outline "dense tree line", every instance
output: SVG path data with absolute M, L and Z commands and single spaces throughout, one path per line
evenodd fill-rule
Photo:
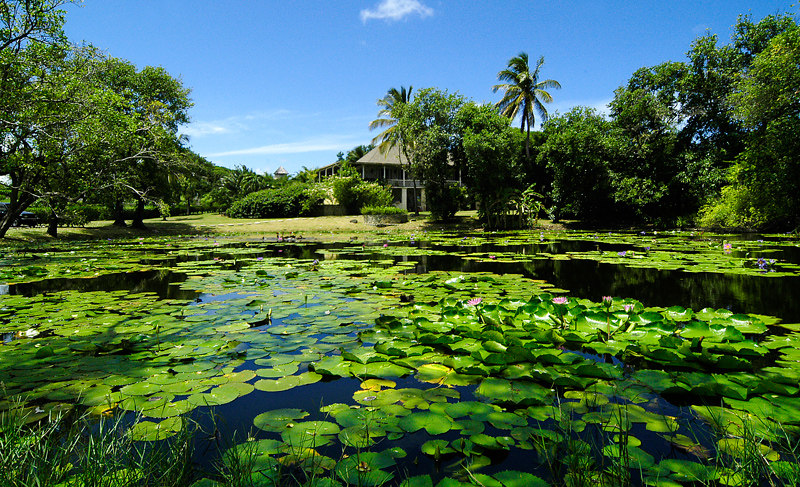
M 800 28 L 790 15 L 770 15 L 755 23 L 748 15 L 738 18 L 729 44 L 720 44 L 716 35 L 707 34 L 694 40 L 684 62 L 669 62 L 636 70 L 626 84 L 615 91 L 608 116 L 586 107 L 577 107 L 564 114 L 549 115 L 543 104 L 553 101 L 548 89 L 561 87 L 557 80 L 540 80 L 543 58 L 531 69 L 525 52 L 513 58 L 498 76 L 504 96 L 495 107 L 480 106 L 458 94 L 431 88 L 416 91 L 392 88 L 378 104 L 383 107 L 372 126 L 386 128 L 375 140 L 385 150 L 397 150 L 406 155 L 413 175 L 424 182 L 432 214 L 439 219 L 451 217 L 464 197 L 455 180 L 463 181 L 467 197 L 477 202 L 481 217 L 489 227 L 523 226 L 542 204 L 553 218 L 575 218 L 592 221 L 642 223 L 664 226 L 699 224 L 710 226 L 758 228 L 796 228 L 800 222 L 800 154 L 797 135 L 800 121 Z M 536 112 L 543 123 L 541 132 L 530 132 Z M 508 122 L 521 118 L 521 130 L 515 133 Z
M 316 171 L 304 168 L 295 178 L 274 179 L 241 165 L 230 170 L 213 164 L 189 150 L 178 128 L 188 122 L 189 90 L 162 68 L 140 67 L 106 55 L 93 46 L 71 44 L 63 32 L 63 0 L 0 0 L 0 195 L 10 202 L 10 211 L 0 218 L 0 238 L 24 209 L 34 210 L 49 222 L 49 232 L 55 236 L 58 223 L 108 217 L 118 225 L 143 226 L 146 205 L 162 216 L 203 208 L 257 217 L 313 214 L 324 199 L 338 199 L 353 213 L 366 204 L 380 206 L 389 203 L 390 195 L 346 168 L 374 147 L 401 155 L 413 183 L 424 182 L 427 201 L 434 218 L 447 219 L 467 204 L 475 204 L 489 229 L 528 226 L 544 209 L 553 219 L 570 218 L 592 221 L 761 228 L 796 228 L 800 222 L 800 141 L 800 28 L 790 15 L 770 15 L 757 22 L 746 16 L 738 18 L 729 43 L 722 45 L 716 35 L 706 34 L 693 41 L 685 60 L 640 68 L 614 94 L 608 116 L 583 106 L 552 116 L 545 108 L 559 82 L 542 78 L 543 57 L 531 67 L 526 52 L 512 58 L 498 76 L 503 97 L 496 105 L 480 105 L 459 94 L 435 88 L 392 88 L 379 101 L 378 117 L 369 127 L 382 130 L 372 142 L 336 156 L 346 167 L 331 181 L 317 182 Z M 537 117 L 543 129 L 532 132 Z
M 4 192 L 10 200 L 10 210 L 0 220 L 0 238 L 4 235 L 18 215 L 34 203 L 47 210 L 50 234 L 55 235 L 59 218 L 71 204 L 78 202 L 104 203 L 120 212 L 125 199 L 137 202 L 134 224 L 140 226 L 146 201 L 164 206 L 181 178 L 190 179 L 198 161 L 183 146 L 177 127 L 188 121 L 189 90 L 161 68 L 147 67 L 140 70 L 127 61 L 109 57 L 90 45 L 72 45 L 63 34 L 63 0 L 3 0 L 0 4 L 0 156 L 0 174 L 3 178 Z
M 545 167 L 550 182 L 549 203 L 554 215 L 586 219 L 611 218 L 667 225 L 698 224 L 709 226 L 757 228 L 797 228 L 800 152 L 796 140 L 800 99 L 798 65 L 800 50 L 798 23 L 788 15 L 770 15 L 756 23 L 749 17 L 739 17 L 729 44 L 720 44 L 716 35 L 705 34 L 694 41 L 684 62 L 668 62 L 636 71 L 625 85 L 616 90 L 608 118 L 581 106 L 549 120 L 543 127 L 543 138 L 537 149 L 537 161 Z

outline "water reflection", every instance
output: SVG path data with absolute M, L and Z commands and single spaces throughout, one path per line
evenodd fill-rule
M 197 291 L 185 290 L 173 284 L 183 282 L 186 278 L 185 274 L 162 269 L 145 271 L 113 273 L 89 278 L 65 278 L 45 279 L 38 281 L 8 285 L 8 294 L 30 297 L 48 292 L 67 291 L 93 292 L 104 291 L 108 292 L 124 290 L 133 293 L 151 292 L 164 299 L 194 300 L 201 294 Z

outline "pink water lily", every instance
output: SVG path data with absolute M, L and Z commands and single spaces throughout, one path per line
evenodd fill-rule
M 558 297 L 554 298 L 553 297 L 552 302 L 555 304 L 567 304 L 568 302 L 568 298 L 563 296 Z
M 630 313 L 634 308 L 635 306 L 632 304 L 624 304 L 623 307 L 626 313 Z
M 482 298 L 478 297 L 477 298 L 473 298 L 468 300 L 466 303 L 466 304 L 471 306 L 475 306 L 481 303 L 482 302 Z

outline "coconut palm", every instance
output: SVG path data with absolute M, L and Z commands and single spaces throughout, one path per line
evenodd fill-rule
M 528 130 L 525 145 L 526 157 L 530 157 L 529 146 L 531 128 L 535 123 L 534 111 L 539 114 L 543 123 L 549 117 L 543 103 L 552 103 L 553 97 L 546 89 L 560 89 L 561 85 L 558 81 L 550 79 L 539 81 L 540 70 L 544 62 L 544 56 L 540 57 L 533 71 L 529 68 L 529 59 L 527 53 L 523 52 L 510 59 L 507 68 L 498 73 L 498 80 L 505 82 L 494 86 L 492 91 L 504 90 L 504 96 L 496 105 L 502 115 L 514 120 L 521 111 L 521 131 Z
M 386 128 L 372 140 L 372 145 L 377 147 L 382 155 L 396 147 L 399 156 L 405 156 L 407 170 L 412 177 L 413 189 L 413 203 L 414 211 L 418 214 L 416 180 L 408 152 L 410 148 L 411 141 L 404 139 L 397 129 L 396 109 L 405 104 L 410 103 L 413 86 L 405 87 L 401 86 L 399 90 L 395 88 L 390 88 L 385 96 L 376 102 L 381 108 L 378 112 L 378 118 L 369 124 L 370 130 L 383 127 Z M 400 157 L 401 162 L 404 157 Z
M 413 86 L 409 86 L 407 90 L 402 85 L 400 89 L 392 88 L 388 90 L 385 96 L 377 101 L 378 106 L 382 108 L 378 112 L 378 118 L 369 124 L 369 129 L 373 130 L 377 128 L 386 128 L 372 140 L 372 144 L 378 147 L 382 154 L 386 153 L 391 148 L 396 146 L 399 141 L 396 132 L 396 128 L 397 120 L 394 116 L 393 111 L 398 105 L 410 102 Z

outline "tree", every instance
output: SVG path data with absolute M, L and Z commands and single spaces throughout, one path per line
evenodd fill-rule
M 65 88 L 48 85 L 55 65 L 64 65 L 68 50 L 63 30 L 63 13 L 59 8 L 66 0 L 3 0 L 0 4 L 0 142 L 0 175 L 11 181 L 6 186 L 10 195 L 10 209 L 0 221 L 0 237 L 4 236 L 11 224 L 35 199 L 21 186 L 23 174 L 38 173 L 39 164 L 29 165 L 32 154 L 37 152 L 33 142 L 35 134 L 40 136 L 65 124 L 57 117 L 51 117 L 55 109 L 69 104 L 69 98 L 64 96 Z M 46 107 L 50 117 L 38 117 Z M 80 101 L 70 106 L 74 109 Z
M 789 15 L 770 15 L 756 23 L 748 15 L 739 17 L 729 44 L 720 46 L 716 35 L 709 34 L 696 38 L 687 54 L 688 62 L 669 62 L 637 70 L 623 87 L 617 90 L 611 106 L 616 138 L 615 151 L 610 160 L 613 193 L 618 204 L 626 206 L 639 217 L 669 223 L 691 219 L 703 204 L 716 197 L 726 181 L 726 174 L 738 170 L 732 167 L 744 151 L 750 129 L 735 115 L 732 101 L 740 79 L 749 78 L 753 61 L 769 44 L 770 40 L 796 25 Z
M 376 103 L 381 107 L 378 113 L 378 118 L 369 124 L 370 130 L 385 127 L 383 131 L 372 140 L 372 145 L 376 145 L 382 155 L 395 148 L 398 152 L 398 160 L 406 160 L 405 166 L 406 170 L 411 177 L 413 188 L 412 199 L 415 213 L 419 212 L 417 201 L 417 179 L 411 163 L 410 153 L 411 143 L 397 125 L 397 118 L 403 106 L 411 102 L 412 85 L 407 89 L 401 86 L 399 90 L 395 88 L 390 88 L 385 96 Z
M 397 129 L 403 136 L 406 146 L 409 150 L 411 169 L 414 174 L 425 180 L 426 195 L 432 215 L 435 219 L 450 219 L 458 209 L 461 199 L 461 187 L 454 181 L 463 163 L 462 132 L 457 122 L 458 111 L 466 101 L 461 95 L 448 93 L 437 89 L 429 88 L 418 91 L 412 102 L 399 105 L 397 112 Z
M 29 43 L 61 44 L 65 41 L 63 30 L 64 14 L 60 7 L 67 3 L 75 3 L 75 0 L 1 0 L 0 5 L 0 55 L 8 51 L 18 53 Z
M 488 105 L 478 105 L 470 101 L 459 110 L 457 123 L 463 132 L 463 147 L 465 159 L 465 181 L 469 193 L 476 201 L 480 218 L 487 228 L 497 229 L 521 226 L 528 222 L 521 221 L 517 205 L 518 197 L 525 188 L 521 167 L 522 151 L 522 134 L 510 126 L 510 120 L 498 114 L 494 108 Z
M 800 73 L 797 68 L 800 63 L 800 26 L 796 25 L 772 38 L 763 50 L 754 56 L 747 74 L 738 80 L 730 98 L 736 116 L 748 130 L 744 150 L 737 159 L 730 173 L 731 183 L 715 206 L 706 209 L 707 222 L 749 227 L 790 226 L 797 228 L 800 223 L 800 194 L 797 189 L 800 178 L 800 141 L 796 138 L 800 130 Z M 714 221 L 714 212 L 718 216 L 720 221 Z
M 549 192 L 553 202 L 553 213 L 555 217 L 568 216 L 581 219 L 594 218 L 608 218 L 614 214 L 609 168 L 612 124 L 595 110 L 585 107 L 575 107 L 567 113 L 550 119 L 542 126 L 546 141 L 539 147 L 538 158 L 547 168 L 552 175 L 552 186 Z
M 94 77 L 102 60 L 97 51 L 89 46 L 78 48 L 40 43 L 29 43 L 21 50 L 13 54 L 1 68 L 5 74 L 0 81 L 3 96 L 0 102 L 0 136 L 4 142 L 0 149 L 0 175 L 7 176 L 12 210 L 0 221 L 0 238 L 5 234 L 14 218 L 36 200 L 44 199 L 57 206 L 63 204 L 69 193 L 86 192 L 88 188 L 83 184 L 92 179 L 95 183 L 104 182 L 102 168 L 95 160 L 82 157 L 103 141 L 106 133 L 101 120 L 105 107 L 114 105 L 117 98 L 114 93 L 98 90 Z M 94 171 L 101 171 L 98 178 L 92 178 Z
M 402 139 L 396 129 L 397 122 L 395 108 L 407 103 L 411 102 L 412 85 L 407 89 L 402 86 L 399 90 L 395 88 L 390 88 L 385 96 L 377 101 L 378 106 L 382 108 L 378 112 L 378 118 L 369 124 L 369 129 L 374 130 L 382 127 L 384 130 L 372 140 L 372 145 L 377 146 L 383 155 L 389 150 L 400 145 Z
M 520 131 L 528 130 L 525 143 L 526 157 L 530 158 L 530 128 L 535 125 L 535 112 L 539 114 L 543 123 L 549 116 L 543 103 L 553 103 L 552 95 L 545 89 L 560 89 L 561 85 L 558 81 L 550 79 L 540 81 L 540 71 L 544 62 L 544 56 L 540 57 L 534 70 L 530 70 L 528 54 L 522 51 L 518 56 L 514 57 L 509 60 L 507 68 L 499 72 L 497 76 L 499 81 L 506 82 L 493 86 L 493 93 L 501 89 L 504 93 L 503 97 L 496 105 L 502 115 L 514 120 L 519 114 L 521 118 Z

